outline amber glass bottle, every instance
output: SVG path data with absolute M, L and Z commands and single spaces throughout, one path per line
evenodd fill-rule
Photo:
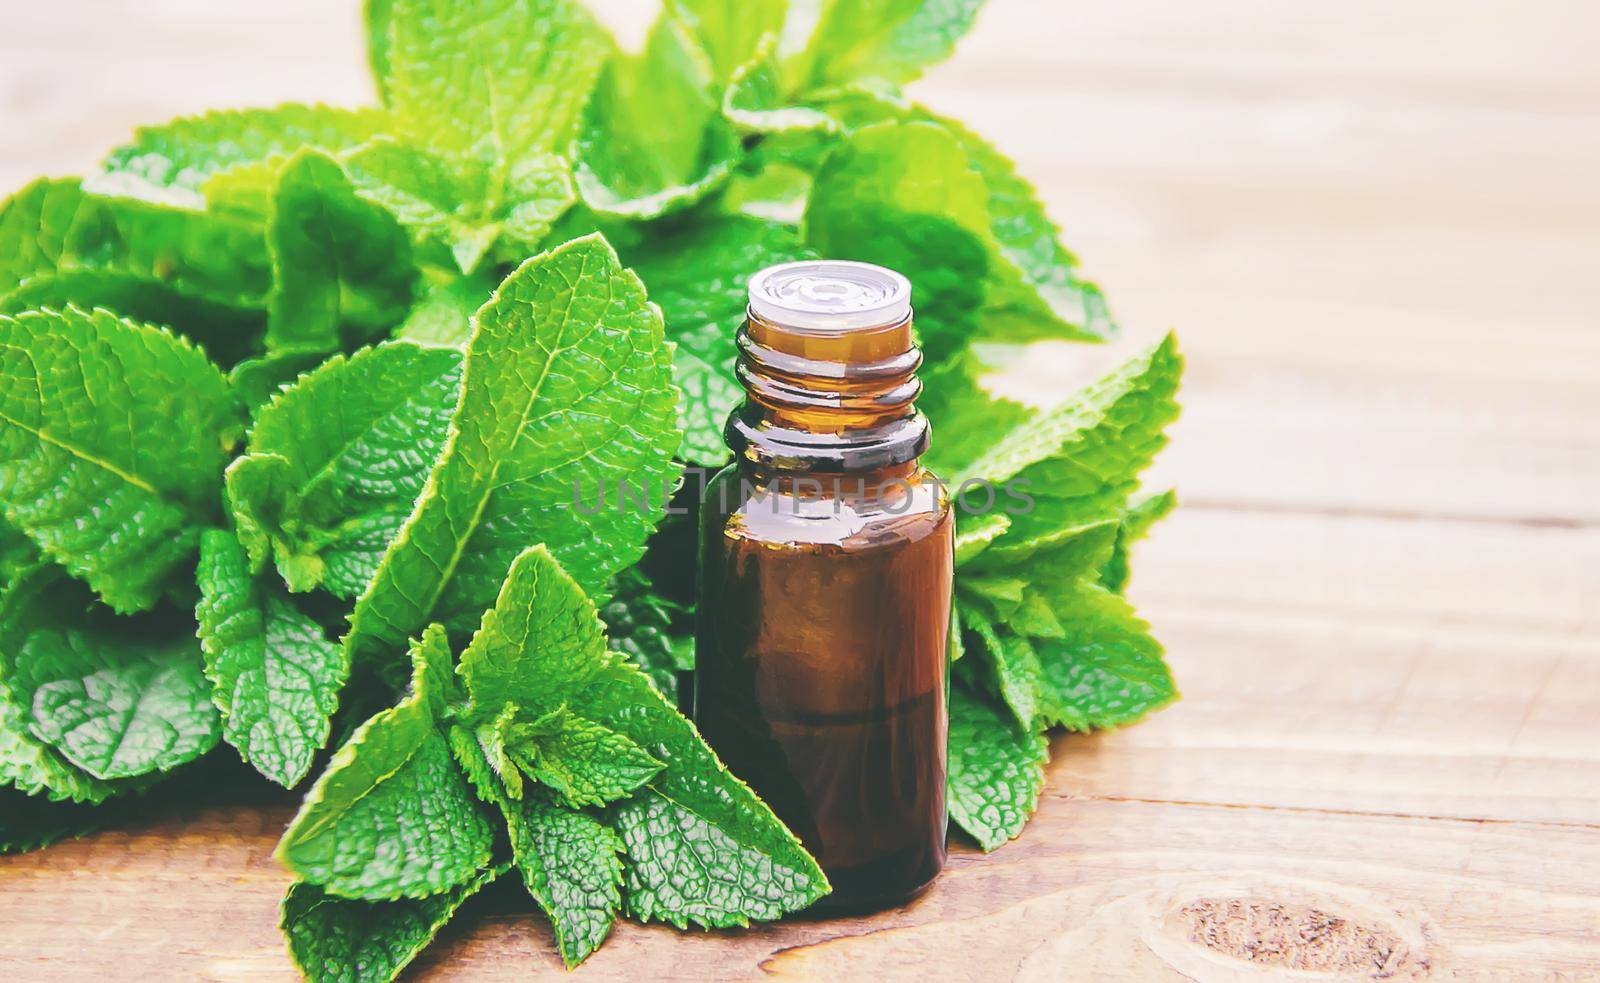
M 694 713 L 701 732 L 733 772 L 751 785 L 816 855 L 835 889 L 818 907 L 859 910 L 898 904 L 928 887 L 946 861 L 946 651 L 953 571 L 953 519 L 947 495 L 917 461 L 930 440 L 927 422 L 914 408 L 920 355 L 912 339 L 909 283 L 893 271 L 857 263 L 813 262 L 772 267 L 751 279 L 749 316 L 739 336 L 738 374 L 748 399 L 728 420 L 726 435 L 737 461 L 707 483 L 702 509 Z

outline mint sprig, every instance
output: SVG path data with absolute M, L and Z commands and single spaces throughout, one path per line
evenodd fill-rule
M 88 177 L 36 180 L 0 205 L 0 718 L 0 853 L 37 847 L 117 820 L 119 795 L 162 794 L 163 777 L 224 743 L 272 782 L 310 788 L 278 851 L 298 880 L 283 903 L 283 928 L 295 963 L 313 979 L 392 980 L 474 893 L 514 866 L 569 966 L 593 953 L 620 917 L 715 929 L 783 917 L 828 891 L 814 859 L 746 786 L 728 773 L 676 706 L 677 676 L 693 666 L 695 523 L 681 468 L 725 464 L 722 423 L 743 395 L 732 374 L 746 279 L 765 265 L 822 255 L 890 264 L 913 279 L 924 355 L 922 403 L 936 434 L 925 462 L 946 479 L 1021 483 L 1032 509 L 958 516 L 948 796 L 952 821 L 988 851 L 1020 833 L 1041 798 L 1050 730 L 1122 726 L 1177 696 L 1161 647 L 1125 597 L 1132 546 L 1175 502 L 1139 487 L 1174 415 L 1182 362 L 1170 337 L 1044 411 L 988 390 L 986 355 L 1043 338 L 1104 341 L 1116 325 L 1027 180 L 975 131 L 910 102 L 898 88 L 947 55 L 979 10 L 979 0 L 668 1 L 640 51 L 623 52 L 578 0 L 368 0 L 367 33 L 379 107 L 288 106 L 208 113 L 138 130 Z M 617 508 L 620 482 L 648 495 L 648 508 Z

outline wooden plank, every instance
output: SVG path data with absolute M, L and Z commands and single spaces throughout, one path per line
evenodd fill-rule
M 1578 979 L 1600 962 L 1600 837 L 1596 828 L 1115 801 L 1051 794 L 1024 837 L 987 858 L 960 847 L 935 890 L 907 907 L 867 918 L 805 920 L 702 936 L 628 924 L 584 967 L 585 977 L 601 980 L 783 978 L 983 979 L 1235 979 L 1250 971 L 1341 970 L 1348 976 L 1501 980 Z M 282 979 L 289 970 L 274 929 L 276 901 L 287 880 L 265 859 L 286 808 L 210 808 L 197 815 L 0 862 L 8 888 L 0 897 L 0 971 L 29 980 L 124 978 Z M 470 907 L 420 963 L 420 979 L 563 978 L 546 929 L 510 880 Z M 1053 788 L 1075 785 L 1073 758 L 1053 766 Z

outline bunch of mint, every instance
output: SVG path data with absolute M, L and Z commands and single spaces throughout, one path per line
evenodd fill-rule
M 0 849 L 25 850 L 107 823 L 117 802 L 162 792 L 163 777 L 227 742 L 266 779 L 293 788 L 321 767 L 277 853 L 297 878 L 282 909 L 295 961 L 315 979 L 391 979 L 473 892 L 514 867 L 572 966 L 599 947 L 618 915 L 712 928 L 776 919 L 829 890 L 818 865 L 755 795 L 725 770 L 666 694 L 692 662 L 693 519 L 657 509 L 579 509 L 573 488 L 670 488 L 685 467 L 723 464 L 722 421 L 742 396 L 731 374 L 747 276 L 768 264 L 819 255 L 880 262 L 914 281 L 935 471 L 950 481 L 1027 479 L 1033 510 L 960 517 L 948 794 L 952 819 L 987 850 L 1018 834 L 1038 802 L 1049 731 L 1127 723 L 1176 696 L 1160 647 L 1123 598 L 1130 544 L 1174 504 L 1170 495 L 1134 496 L 1175 408 L 1181 363 L 1170 337 L 1055 409 L 1039 413 L 985 392 L 983 352 L 1045 338 L 1101 341 L 1114 327 L 1028 185 L 1001 154 L 965 127 L 903 100 L 897 87 L 948 54 L 982 0 L 668 1 L 640 53 L 624 53 L 576 0 L 370 0 L 370 55 L 383 105 L 356 110 L 309 106 L 218 112 L 140 130 L 86 179 L 40 179 L 0 207 Z

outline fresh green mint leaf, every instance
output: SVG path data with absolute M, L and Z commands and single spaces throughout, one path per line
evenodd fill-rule
M 831 137 L 841 127 L 832 116 L 818 108 L 793 103 L 785 92 L 781 67 L 777 55 L 777 34 L 768 34 L 762 41 L 750 60 L 733 73 L 723 99 L 722 112 L 741 132 L 767 135 L 800 133 Z
M 1168 491 L 1148 496 L 1132 504 L 1124 514 L 1119 526 L 1114 551 L 1101 567 L 1101 583 L 1110 591 L 1123 594 L 1130 575 L 1129 558 L 1132 544 L 1145 536 L 1153 525 L 1172 511 L 1177 503 L 1175 491 Z
M 667 336 L 679 346 L 674 356 L 674 378 L 686 394 L 680 408 L 685 437 L 677 455 L 695 464 L 717 465 L 727 461 L 728 453 L 722 434 L 729 413 L 743 400 L 744 392 L 732 375 L 736 358 L 735 333 L 746 311 L 748 278 L 769 265 L 814 257 L 789 226 L 749 216 L 708 216 L 673 229 L 663 229 L 624 255 L 649 288 L 652 299 L 663 311 Z
M 202 187 L 214 176 L 242 166 L 258 164 L 276 165 L 299 149 L 310 147 L 333 153 L 358 145 L 383 131 L 387 124 L 385 112 L 374 109 L 347 109 L 316 105 L 286 104 L 271 108 L 208 112 L 197 116 L 181 117 L 162 125 L 138 128 L 131 142 L 112 151 L 88 184 L 98 192 L 146 199 L 194 209 L 205 208 Z
M 962 626 L 974 636 L 988 671 L 987 685 L 1011 712 L 1013 727 L 1031 731 L 1040 715 L 1038 695 L 1042 670 L 1037 654 L 1025 636 L 1011 634 L 1004 637 L 980 605 L 961 605 L 958 618 Z M 969 641 L 966 647 L 970 649 L 974 647 Z
M 560 955 L 568 969 L 579 965 L 605 941 L 622 905 L 622 841 L 613 830 L 589 814 L 562 806 L 537 794 L 506 805 L 506 817 L 514 859 L 531 896 L 550 920 Z
M 642 671 L 669 701 L 677 702 L 679 672 L 692 669 L 692 658 L 686 662 L 685 653 L 692 657 L 693 639 L 673 635 L 673 614 L 680 606 L 656 593 L 650 580 L 636 566 L 620 572 L 610 587 L 612 598 L 599 612 L 606 627 L 609 648 L 622 655 Z
M 566 154 L 576 132 L 579 117 L 600 70 L 615 45 L 582 4 L 569 0 L 463 0 L 443 5 L 424 0 L 391 0 L 368 7 L 369 26 L 386 25 L 383 42 L 375 48 L 374 63 L 382 74 L 378 83 L 395 115 L 397 128 L 413 142 L 453 157 L 492 162 L 499 167 L 538 154 Z
M 255 563 L 263 563 L 270 552 L 291 591 L 306 591 L 320 586 L 342 598 L 355 598 L 371 580 L 384 553 L 410 511 L 444 442 L 459 394 L 462 358 L 458 352 L 392 341 L 347 357 L 334 355 L 261 408 L 251 432 L 248 453 L 228 468 L 227 482 L 236 522 Z
M 37 550 L 27 536 L 0 518 L 0 595 L 24 574 L 39 563 Z
M 989 340 L 1019 342 L 1055 337 L 1093 341 L 1110 337 L 1117 331 L 1099 287 L 1079 277 L 1077 258 L 1061 244 L 1059 227 L 1049 218 L 1031 185 L 1018 174 L 1013 163 L 985 140 L 952 119 L 935 115 L 918 107 L 917 114 L 938 123 L 955 137 L 987 186 L 990 227 L 999 251 L 1011 268 L 987 302 L 984 331 Z
M 290 888 L 282 904 L 280 921 L 294 965 L 312 983 L 390 983 L 434 938 L 465 901 L 507 870 L 503 864 L 477 872 L 459 885 L 426 898 L 374 901 L 340 898 L 310 883 L 298 882 Z
M 0 290 L 8 291 L 31 277 L 80 269 L 111 270 L 158 280 L 178 292 L 238 307 L 261 307 L 271 283 L 270 265 L 260 225 L 226 216 L 123 198 L 102 197 L 85 193 L 76 179 L 39 179 L 0 205 Z
M 725 84 L 757 55 L 765 37 L 774 36 L 784 27 L 787 0 L 673 0 L 676 14 L 708 58 L 712 77 L 718 84 Z
M 916 406 L 930 420 L 935 438 L 922 462 L 940 476 L 956 476 L 989 453 L 998 440 L 1037 415 L 1035 411 L 1019 403 L 991 394 L 982 385 L 983 366 L 970 347 L 919 374 L 923 387 Z
M 986 299 L 986 284 L 998 260 L 989 230 L 988 191 L 954 136 L 929 122 L 877 124 L 860 129 L 841 140 L 819 169 L 804 218 L 806 243 L 823 255 L 876 263 L 904 273 L 912 281 L 918 313 L 917 326 L 930 361 L 935 363 L 956 352 L 976 329 L 975 320 Z
M 47 570 L 8 599 L 0 632 L 0 677 L 32 736 L 49 745 L 65 760 L 95 778 L 110 781 L 168 771 L 207 752 L 218 742 L 220 726 L 210 695 L 192 617 L 164 610 L 135 618 L 117 617 L 82 585 Z
M 1044 784 L 1043 765 L 1048 761 L 1048 742 L 1031 728 L 1021 728 L 985 698 L 957 682 L 950 690 L 948 805 L 952 819 L 986 851 L 992 851 L 1019 834 L 1035 810 Z
M 393 334 L 397 339 L 411 341 L 423 346 L 464 348 L 470 339 L 472 329 L 471 316 L 490 299 L 497 284 L 482 274 L 454 277 L 424 286 L 419 299 Z
M 252 415 L 300 376 L 323 362 L 323 353 L 307 352 L 287 352 L 248 358 L 233 366 L 228 375 L 229 386 L 237 398 Z
M 598 594 L 616 571 L 636 562 L 660 513 L 614 507 L 618 483 L 625 480 L 660 501 L 675 471 L 670 456 L 680 440 L 668 350 L 657 309 L 647 301 L 639 279 L 623 268 L 604 238 L 578 239 L 522 264 L 477 316 L 477 329 L 467 350 L 461 396 L 445 447 L 400 534 L 390 546 L 372 582 L 357 602 L 347 643 L 353 652 L 391 647 L 432 619 L 465 631 L 494 600 L 515 557 L 530 543 L 544 543 L 584 590 Z M 603 494 L 613 505 L 593 508 Z
M 21 704 L 5 678 L 5 664 L 9 659 L 0 657 L 0 787 L 10 786 L 27 795 L 45 797 L 53 801 L 97 803 L 124 789 L 129 783 L 125 781 L 107 782 L 94 777 L 72 763 L 54 748 L 34 735 L 29 728 L 30 708 Z M 19 616 L 18 603 L 35 603 L 30 595 L 25 602 L 18 592 L 25 589 L 12 585 L 0 617 L 0 646 L 20 643 L 20 639 L 10 628 Z
M 792 835 L 748 788 L 727 772 L 688 721 L 659 694 L 642 672 L 609 654 L 594 605 L 543 547 L 532 547 L 513 564 L 500 595 L 459 662 L 475 713 L 486 717 L 511 702 L 538 715 L 564 704 L 575 714 L 616 731 L 666 765 L 642 789 L 615 809 L 615 823 L 627 846 L 628 910 L 641 918 L 718 928 L 775 918 L 807 905 L 829 889 L 820 870 Z
M 494 604 L 483 614 L 480 626 L 461 655 L 458 670 L 471 701 L 471 716 L 480 722 L 498 717 L 509 703 L 535 719 L 565 709 L 576 694 L 593 685 L 616 659 L 610 654 L 592 601 L 543 544 L 526 549 L 511 565 Z
M 955 541 L 955 562 L 958 569 L 983 553 L 988 546 L 1004 534 L 1010 526 L 1010 520 L 1003 512 L 991 511 L 968 517 L 958 514 L 957 529 Z
M 281 588 L 253 577 L 245 551 L 230 531 L 212 530 L 202 534 L 197 578 L 202 596 L 196 611 L 207 674 L 215 687 L 214 700 L 224 716 L 223 737 L 264 775 L 282 786 L 293 788 L 306 775 L 316 752 L 327 742 L 332 715 L 348 671 L 342 647 L 326 638 L 320 625 L 297 609 Z
M 340 165 L 320 150 L 301 150 L 288 159 L 277 176 L 268 226 L 268 240 L 275 273 L 266 339 L 269 351 L 333 351 L 345 346 L 344 328 L 352 329 L 359 341 L 391 326 L 409 311 L 416 272 L 408 237 L 387 209 L 359 197 Z
M 860 90 L 845 90 L 817 98 L 811 105 L 853 134 L 869 127 L 936 125 L 945 131 L 954 147 L 909 168 L 910 178 L 944 180 L 933 173 L 935 165 L 949 175 L 966 169 L 976 173 L 985 192 L 983 210 L 962 210 L 962 226 L 981 241 L 990 254 L 981 271 L 986 280 L 979 327 L 967 327 L 968 332 L 987 341 L 1016 343 L 1048 338 L 1096 341 L 1112 336 L 1116 330 L 1100 289 L 1080 276 L 1077 259 L 1060 242 L 1060 230 L 1046 213 L 1035 192 L 1004 155 L 958 122 L 882 95 Z M 786 153 L 803 161 L 816 151 L 803 141 Z
M 1013 515 L 1008 538 L 1024 540 L 1063 528 L 1119 515 L 1139 476 L 1166 441 L 1163 429 L 1179 414 L 1176 398 L 1183 362 L 1170 335 L 1160 343 L 1140 353 L 1060 407 L 1020 425 L 997 442 L 992 452 L 951 478 L 958 484 L 971 477 L 1002 483 L 1018 478 L 1036 503 L 1030 511 Z
M 807 70 L 803 90 L 821 89 L 863 80 L 904 83 L 919 77 L 927 67 L 948 57 L 961 36 L 965 35 L 984 0 L 822 0 L 820 17 L 805 50 L 794 59 Z
M 1126 600 L 1087 578 L 1050 591 L 1049 603 L 1065 634 L 1062 638 L 1033 638 L 1039 666 L 1039 695 L 1041 711 L 1050 724 L 1080 731 L 1128 724 L 1175 700 L 1178 694 L 1160 644 L 1151 636 L 1148 625 L 1137 617 Z
M 311 790 L 276 849 L 279 860 L 302 879 L 342 897 L 375 900 L 430 897 L 471 881 L 489 862 L 494 835 L 470 786 L 454 758 L 439 719 L 448 695 L 450 651 L 442 629 L 432 625 L 412 647 L 413 680 L 411 690 L 399 704 L 368 719 L 336 754 Z
M 602 805 L 627 796 L 660 771 L 663 764 L 623 734 L 579 716 L 563 706 L 531 722 L 511 722 L 503 727 L 505 752 L 529 776 L 550 789 L 562 803 L 574 808 Z
M 59 272 L 34 275 L 0 298 L 0 314 L 16 315 L 34 309 L 63 309 L 70 304 L 85 310 L 104 308 L 130 320 L 163 326 L 197 343 L 211 360 L 223 366 L 232 366 L 259 350 L 267 323 L 261 311 L 246 307 L 237 307 L 185 293 L 152 276 L 104 269 L 70 269 Z
M 381 137 L 345 155 L 343 162 L 361 196 L 391 212 L 406 229 L 422 255 L 470 274 L 492 257 L 517 262 L 529 255 L 577 198 L 568 163 L 562 156 L 543 154 L 521 158 L 500 169 L 474 159 L 451 160 L 418 146 Z
M 215 491 L 227 450 L 243 430 L 240 411 L 221 374 L 197 348 L 161 329 L 128 321 L 103 310 L 89 313 L 72 307 L 0 317 L 0 372 L 8 382 L 0 390 L 0 505 L 7 521 L 71 573 L 88 581 L 113 608 L 124 613 L 150 608 L 161 594 L 170 575 L 194 554 L 198 526 L 216 513 Z
M 741 149 L 738 135 L 721 113 L 721 94 L 710 59 L 695 40 L 676 7 L 668 5 L 654 25 L 640 54 L 613 58 L 600 79 L 583 118 L 576 172 L 578 191 L 585 205 L 602 216 L 629 219 L 651 219 L 692 206 L 726 184 Z

